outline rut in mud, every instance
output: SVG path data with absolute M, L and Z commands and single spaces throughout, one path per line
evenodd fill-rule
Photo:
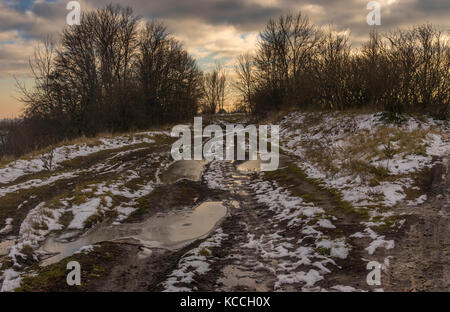
M 258 197 L 267 193 L 270 189 L 261 189 L 257 186 L 273 187 L 258 174 L 247 168 L 258 168 L 252 163 L 242 165 L 229 162 L 213 162 L 209 169 L 215 173 L 206 172 L 206 178 L 213 176 L 221 183 L 211 185 L 229 193 L 234 202 L 230 210 L 230 215 L 221 226 L 221 233 L 224 237 L 219 247 L 208 248 L 201 256 L 189 253 L 183 257 L 163 285 L 163 289 L 171 291 L 183 290 L 204 291 L 288 291 L 317 290 L 368 289 L 365 285 L 365 265 L 360 256 L 361 251 L 353 240 L 343 240 L 343 234 L 350 234 L 345 229 L 337 236 L 333 234 L 334 226 L 331 222 L 339 226 L 340 219 L 328 213 L 337 208 L 331 198 L 323 197 L 320 203 L 328 206 L 326 211 L 311 203 L 307 203 L 289 195 L 279 187 L 272 189 L 274 196 L 279 192 L 278 197 L 271 198 L 272 208 Z M 351 234 L 355 233 L 359 228 L 351 228 Z M 242 173 L 235 168 L 245 169 Z M 319 192 L 313 185 L 308 186 L 315 189 Z
M 395 291 L 450 291 L 450 174 L 450 162 L 449 158 L 445 158 L 429 171 L 428 192 L 429 200 L 422 205 L 413 208 L 405 207 L 402 211 L 410 216 L 407 220 L 405 237 L 399 241 L 398 247 L 393 254 L 394 260 L 387 274 L 387 289 Z
M 439 166 L 432 170 L 433 182 L 430 189 L 436 196 L 429 194 L 432 199 L 420 208 L 409 208 L 406 225 L 398 230 L 383 231 L 383 236 L 366 237 L 360 233 L 365 231 L 366 216 L 359 211 L 349 211 L 329 192 L 292 172 L 293 163 L 286 162 L 286 166 L 273 173 L 265 174 L 257 173 L 255 162 L 243 164 L 226 162 L 212 162 L 203 182 L 214 188 L 224 189 L 237 204 L 231 206 L 230 215 L 221 226 L 222 238 L 218 247 L 197 247 L 184 255 L 158 290 L 179 291 L 310 291 L 375 291 L 381 289 L 391 291 L 420 291 L 449 289 L 449 238 L 448 215 L 449 209 L 448 164 Z M 367 284 L 367 262 L 375 260 L 382 264 L 382 286 Z M 389 251 L 382 246 L 390 246 L 389 241 L 383 238 L 395 240 L 397 246 Z M 306 206 L 305 200 L 298 201 L 299 197 L 310 199 Z M 216 182 L 208 181 L 212 176 Z M 236 168 L 245 169 L 241 173 Z

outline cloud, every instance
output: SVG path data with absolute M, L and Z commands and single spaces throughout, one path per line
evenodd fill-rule
M 0 45 L 0 78 L 18 76 L 25 76 L 29 75 L 29 59 L 33 53 L 34 47 L 39 42 L 35 41 L 26 41 L 22 39 L 17 39 L 14 34 L 12 35 L 15 39 L 11 42 L 4 43 Z
M 285 11 L 285 7 L 277 1 L 271 0 L 263 0 L 261 1 L 253 0 L 178 0 L 150 1 L 128 0 L 125 5 L 131 6 L 135 11 L 144 16 L 175 19 L 198 19 L 210 24 L 230 24 L 237 25 L 243 28 L 254 28 L 254 26 L 264 24 L 269 17 L 279 15 Z M 96 7 L 107 5 L 112 0 L 90 0 L 89 2 Z M 115 0 L 113 3 L 123 4 L 125 2 Z
M 258 35 L 257 31 L 244 33 L 239 28 L 233 25 L 221 25 L 207 24 L 199 20 L 192 19 L 180 21 L 169 19 L 166 22 L 169 28 L 176 38 L 181 41 L 186 48 L 192 55 L 198 59 L 206 59 L 205 64 L 209 64 L 208 67 L 216 61 L 220 62 L 224 65 L 229 65 L 232 60 L 239 55 L 254 48 Z M 190 28 L 189 32 L 183 31 Z
M 67 11 L 66 8 L 67 1 L 29 0 L 20 1 L 16 0 L 0 0 L 0 78 L 5 77 L 11 78 L 14 75 L 26 76 L 30 73 L 28 63 L 29 58 L 32 56 L 35 46 L 51 34 L 55 39 L 66 24 L 65 23 Z M 87 7 L 87 3 L 80 1 Z
M 163 19 L 177 38 L 181 40 L 189 51 L 198 58 L 202 66 L 206 67 L 218 60 L 229 65 L 236 55 L 254 48 L 258 33 L 264 26 L 268 19 L 277 17 L 282 14 L 300 10 L 310 17 L 312 22 L 321 26 L 331 24 L 343 31 L 350 31 L 352 45 L 357 46 L 366 39 L 371 27 L 366 22 L 366 17 L 369 12 L 366 7 L 369 0 L 162 0 L 129 0 L 125 1 L 111 0 L 80 0 L 81 6 L 84 11 L 114 3 L 131 6 L 143 19 L 158 18 Z M 0 0 L 0 77 L 18 73 L 26 73 L 28 59 L 33 50 L 32 46 L 48 34 L 58 34 L 65 25 L 67 0 Z M 377 28 L 382 32 L 387 31 L 395 27 L 407 27 L 418 23 L 432 22 L 441 26 L 445 30 L 450 29 L 450 0 L 378 0 L 382 7 L 381 17 L 382 25 Z
M 209 70 L 218 62 L 228 67 L 232 66 L 236 56 L 243 52 L 254 50 L 259 33 L 270 18 L 276 18 L 282 14 L 300 11 L 308 15 L 312 22 L 319 26 L 333 25 L 337 31 L 349 32 L 353 46 L 358 46 L 365 40 L 372 27 L 366 24 L 367 4 L 370 0 L 119 0 L 79 0 L 83 11 L 106 6 L 112 2 L 124 6 L 130 6 L 144 20 L 154 18 L 163 19 L 174 36 L 181 41 L 189 52 L 197 58 L 202 69 Z M 14 105 L 20 107 L 18 103 L 13 104 L 11 96 L 14 83 L 12 76 L 29 76 L 28 60 L 33 54 L 34 48 L 40 40 L 51 34 L 56 38 L 65 25 L 67 0 L 0 0 L 0 103 L 0 115 L 11 112 Z M 450 0 L 377 0 L 381 5 L 381 25 L 376 28 L 382 33 L 397 27 L 409 27 L 416 24 L 431 22 L 439 26 L 450 36 Z M 7 110 L 5 104 L 9 105 Z

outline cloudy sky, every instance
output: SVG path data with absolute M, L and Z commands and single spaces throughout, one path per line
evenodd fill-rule
M 368 0 L 121 0 L 79 0 L 83 11 L 113 3 L 131 6 L 137 14 L 143 18 L 159 18 L 164 19 L 170 30 L 198 60 L 201 67 L 207 70 L 217 61 L 230 65 L 238 54 L 253 49 L 259 33 L 268 19 L 289 12 L 303 11 L 316 25 L 326 25 L 331 24 L 343 31 L 349 31 L 353 45 L 358 46 L 366 37 L 371 28 L 366 22 Z M 14 76 L 30 85 L 28 65 L 28 60 L 37 42 L 48 34 L 58 34 L 64 26 L 67 13 L 66 6 L 69 0 L 0 0 L 0 118 L 11 117 L 20 115 L 21 106 L 15 98 Z M 407 27 L 413 24 L 431 22 L 439 26 L 447 33 L 450 29 L 450 0 L 378 0 L 381 6 L 381 26 L 377 26 L 381 32 L 396 27 Z

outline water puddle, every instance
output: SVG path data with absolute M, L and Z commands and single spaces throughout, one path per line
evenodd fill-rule
M 222 270 L 224 277 L 219 278 L 219 283 L 223 284 L 226 290 L 231 291 L 235 288 L 239 287 L 243 287 L 251 291 L 261 292 L 265 292 L 270 291 L 268 287 L 262 283 L 258 282 L 258 280 L 253 276 L 255 272 L 245 271 L 233 265 L 228 265 Z
M 237 166 L 237 170 L 243 172 L 257 172 L 261 171 L 261 160 L 259 159 L 257 160 L 252 160 L 246 161 L 242 163 Z
M 247 173 L 254 172 L 260 172 L 261 170 L 261 164 L 264 163 L 270 163 L 270 161 L 262 161 L 262 160 L 258 158 L 257 160 L 251 160 L 245 161 L 237 166 L 237 170 L 241 172 Z M 279 159 L 279 164 L 278 169 L 281 169 L 287 167 L 291 161 L 289 157 L 280 154 Z
M 226 217 L 228 209 L 222 202 L 205 202 L 198 206 L 193 210 L 185 210 L 152 217 L 141 223 L 113 225 L 103 224 L 85 234 L 76 240 L 70 242 L 61 240 L 60 238 L 49 238 L 39 250 L 45 254 L 52 254 L 53 256 L 40 262 L 43 267 L 60 261 L 72 255 L 83 247 L 96 244 L 107 241 L 136 243 L 147 248 L 160 248 L 174 250 L 181 248 L 195 240 L 205 237 Z
M 0 256 L 4 256 L 8 255 L 11 248 L 14 244 L 14 240 L 5 240 L 7 241 L 0 242 Z
M 171 184 L 183 179 L 190 180 L 195 182 L 200 181 L 204 168 L 207 163 L 206 161 L 188 160 L 182 160 L 176 162 L 169 166 L 169 168 L 163 173 L 160 178 L 162 182 L 167 184 Z

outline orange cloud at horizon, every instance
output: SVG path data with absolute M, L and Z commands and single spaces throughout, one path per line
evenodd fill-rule
M 15 97 L 17 97 L 16 89 L 15 84 L 15 80 L 10 78 L 0 78 L 0 119 L 9 118 L 15 118 L 19 117 L 22 112 L 23 104 L 18 101 Z

